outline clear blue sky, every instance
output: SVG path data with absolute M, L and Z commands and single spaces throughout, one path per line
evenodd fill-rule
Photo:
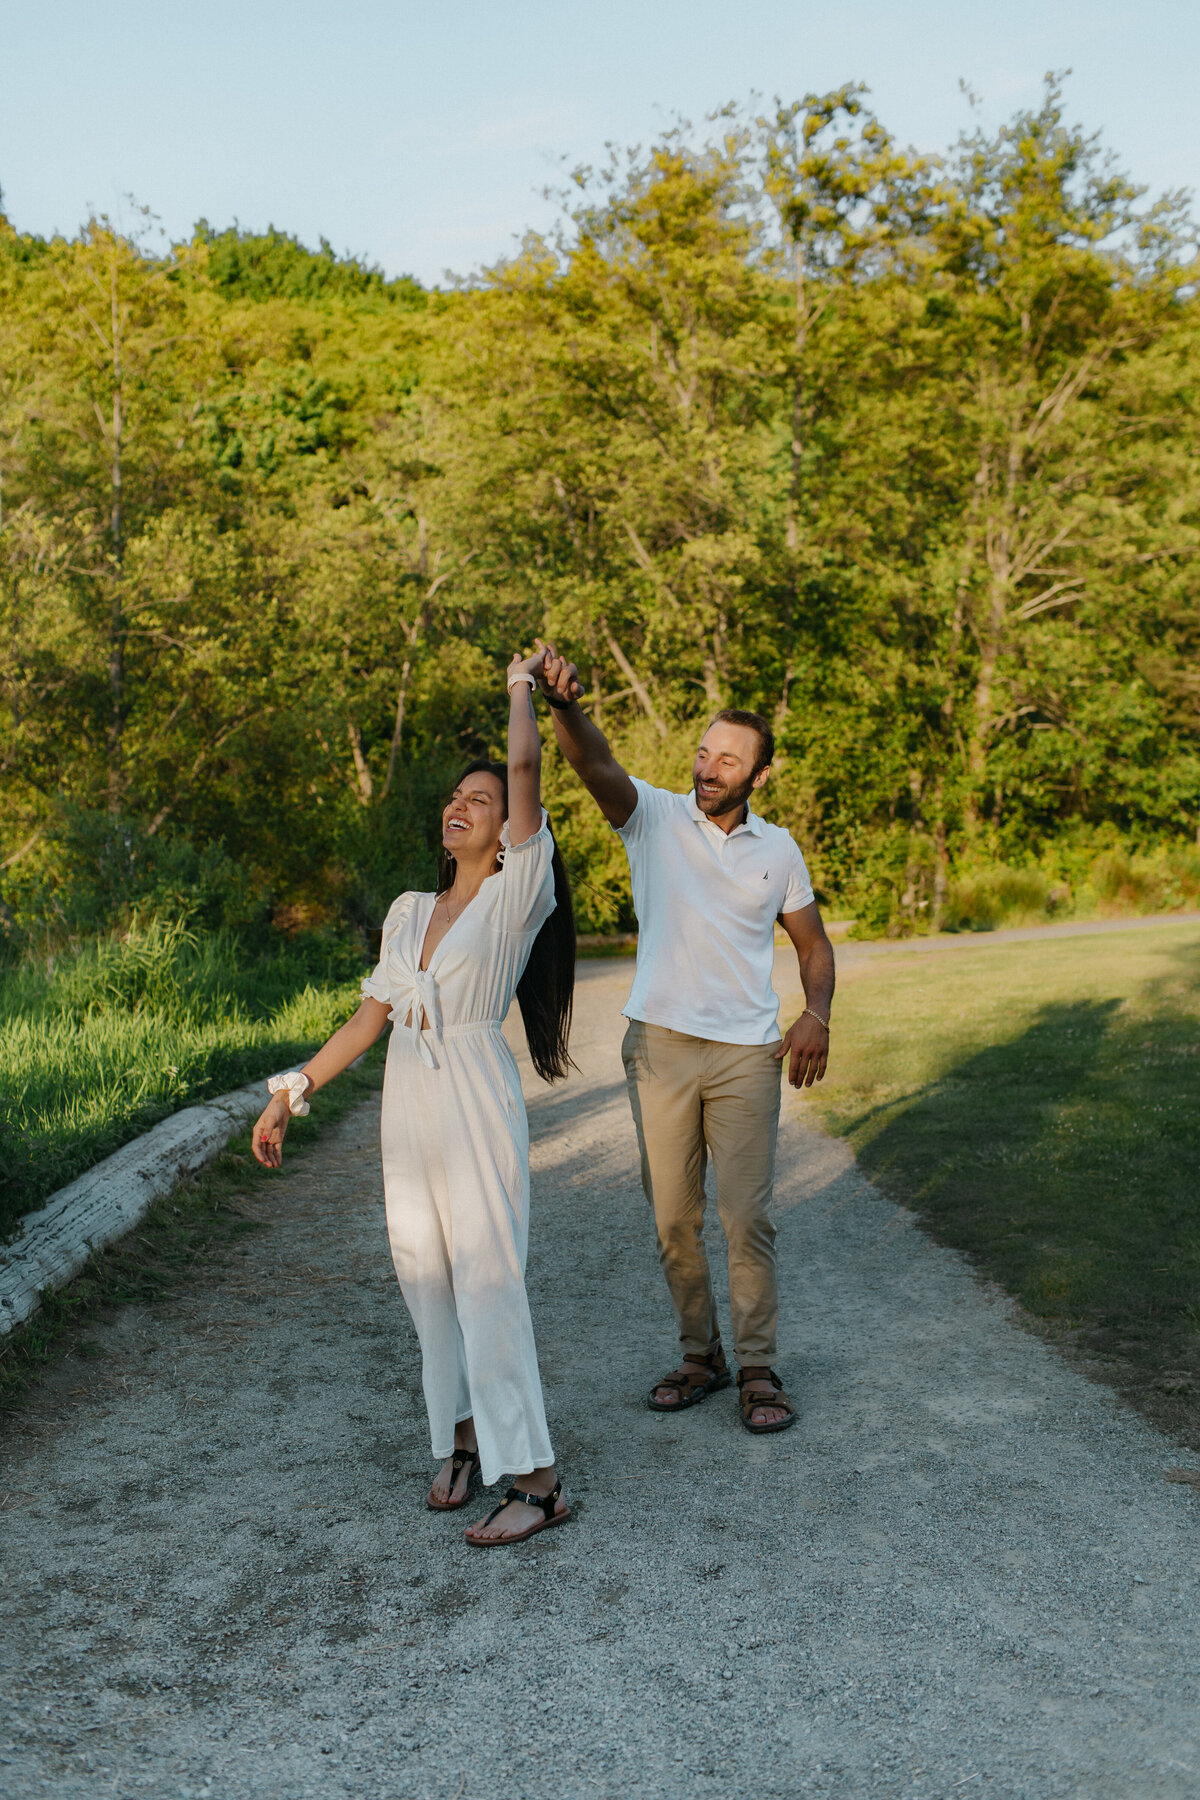
M 1070 113 L 1106 138 L 1135 178 L 1155 188 L 1200 187 L 1200 116 L 1194 85 L 1200 62 L 1200 4 L 1195 0 L 959 0 L 821 0 L 468 0 L 8 0 L 0 36 L 0 184 L 9 218 L 20 230 L 73 232 L 92 208 L 130 221 L 129 193 L 153 208 L 172 237 L 185 236 L 197 217 L 259 229 L 272 222 L 314 244 L 320 235 L 387 268 L 436 283 L 447 268 L 465 273 L 511 251 L 523 228 L 547 224 L 551 211 L 539 194 L 564 156 L 569 164 L 597 158 L 605 141 L 645 142 L 671 112 L 697 118 L 727 100 L 757 92 L 789 98 L 856 79 L 868 82 L 881 119 L 904 141 L 925 150 L 944 148 L 970 118 L 958 78 L 980 93 L 989 125 L 1036 98 L 1044 71 L 1071 66 Z

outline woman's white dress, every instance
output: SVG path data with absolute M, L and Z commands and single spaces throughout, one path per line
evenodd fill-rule
M 528 1124 L 517 1066 L 501 1029 L 538 931 L 553 910 L 552 841 L 544 812 L 541 829 L 523 844 L 510 846 L 505 825 L 503 864 L 455 920 L 421 971 L 421 952 L 437 896 L 409 891 L 394 902 L 384 923 L 379 964 L 361 986 L 364 994 L 391 1006 L 392 1031 L 382 1101 L 381 1139 L 388 1233 L 394 1266 L 420 1340 L 433 1455 L 440 1460 L 452 1455 L 455 1422 L 473 1415 L 486 1484 L 553 1463 L 524 1278 L 528 1233 Z

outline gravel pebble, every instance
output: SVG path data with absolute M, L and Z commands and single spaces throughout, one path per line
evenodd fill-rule
M 1007 1304 L 863 1181 L 845 1147 L 804 1127 L 801 1102 L 789 1098 L 781 1143 L 780 1246 L 785 1288 L 779 1367 L 802 1412 L 794 1431 L 756 1440 L 741 1430 L 730 1391 L 675 1419 L 646 1410 L 644 1392 L 676 1355 L 642 1195 L 617 1049 L 630 965 L 589 964 L 580 983 L 575 1051 L 584 1072 L 556 1091 L 529 1080 L 535 1175 L 530 1285 L 552 1426 L 577 1518 L 567 1527 L 509 1551 L 471 1551 L 458 1519 L 423 1510 L 430 1463 L 413 1336 L 386 1262 L 373 1107 L 362 1107 L 256 1202 L 270 1222 L 234 1266 L 206 1270 L 166 1305 L 124 1309 L 95 1333 L 104 1357 L 62 1363 L 9 1428 L 3 1454 L 5 1604 L 0 1632 L 0 1790 L 7 1797 L 317 1800 L 591 1799 L 918 1800 L 986 1792 L 1010 1800 L 1195 1800 L 1200 1784 L 1197 1495 L 1162 1477 L 1186 1455 L 1012 1324 Z

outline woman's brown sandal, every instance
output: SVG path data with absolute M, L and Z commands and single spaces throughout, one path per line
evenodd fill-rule
M 775 1433 L 789 1428 L 796 1422 L 797 1412 L 783 1388 L 783 1384 L 774 1369 L 742 1368 L 737 1377 L 742 1424 L 753 1434 Z M 753 1422 L 753 1412 L 764 1407 L 785 1410 L 785 1417 L 774 1421 Z M 769 1394 L 759 1393 L 747 1394 L 745 1385 L 748 1381 L 755 1386 L 769 1383 L 775 1392 Z
M 465 1534 L 466 1541 L 476 1547 L 493 1547 L 518 1543 L 548 1528 L 567 1522 L 571 1516 L 570 1507 L 555 1510 L 563 1487 L 560 1479 L 548 1495 L 543 1496 L 510 1487 L 501 1501 L 486 1518 L 478 1529 L 485 1529 L 508 1506 L 515 1501 L 542 1510 L 543 1518 L 521 1532 L 505 1536 L 485 1538 L 473 1535 L 470 1527 Z
M 478 1450 L 469 1451 L 464 1448 L 456 1448 L 452 1457 L 449 1495 L 453 1496 L 455 1487 L 462 1471 L 467 1470 L 467 1481 L 461 1499 L 450 1498 L 445 1501 L 436 1500 L 430 1490 L 426 1503 L 429 1510 L 442 1511 L 459 1510 L 467 1505 L 475 1479 L 481 1472 L 481 1460 Z
M 722 1349 L 719 1345 L 715 1351 L 704 1355 L 689 1355 L 686 1360 L 702 1366 L 710 1372 L 706 1375 L 681 1367 L 656 1382 L 648 1395 L 647 1404 L 652 1411 L 676 1412 L 697 1404 L 710 1395 L 728 1386 L 732 1379 Z M 660 1388 L 672 1389 L 680 1396 L 676 1401 L 664 1402 L 655 1397 Z

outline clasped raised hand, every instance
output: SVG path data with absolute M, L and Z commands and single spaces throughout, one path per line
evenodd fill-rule
M 546 648 L 539 643 L 539 647 L 532 655 L 522 658 L 519 652 L 513 651 L 506 677 L 510 687 L 515 676 L 528 675 L 536 682 L 540 682 L 546 659 Z
M 579 698 L 585 690 L 580 678 L 577 666 L 559 655 L 552 644 L 535 639 L 543 655 L 544 661 L 542 670 L 537 673 L 538 685 L 546 697 L 563 705 Z

